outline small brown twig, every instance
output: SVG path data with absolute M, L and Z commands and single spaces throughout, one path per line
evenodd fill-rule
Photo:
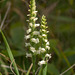
M 10 68 L 13 74 L 16 75 L 12 68 L 12 63 L 13 65 L 14 60 L 13 60 L 10 65 Z
M 72 65 L 72 66 L 60 74 L 61 75 L 65 74 L 65 73 L 75 66 L 75 64 Z
M 37 75 L 37 74 L 39 70 L 42 66 L 41 64 L 40 68 L 39 66 L 35 74 L 36 75 Z

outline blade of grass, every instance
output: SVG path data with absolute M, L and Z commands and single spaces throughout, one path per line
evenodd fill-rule
M 38 75 L 41 75 L 42 70 L 42 66 L 39 71 Z
M 44 74 L 42 75 L 47 75 L 47 63 L 46 65 L 42 65 L 39 71 L 38 75 Z
M 12 64 L 14 68 L 17 75 L 19 75 L 19 72 L 17 67 L 12 53 L 8 43 L 5 37 L 3 32 L 0 30 L 1 33 L 6 46 L 7 51 L 11 61 L 11 63 L 14 59 L 14 62 Z
M 34 64 L 31 64 L 29 69 L 26 75 L 29 75 L 31 69 L 33 65 Z
M 47 75 L 47 64 L 46 64 L 43 69 L 43 75 Z

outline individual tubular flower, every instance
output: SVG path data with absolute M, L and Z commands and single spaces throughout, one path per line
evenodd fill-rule
M 30 35 L 26 35 L 25 38 L 26 40 L 30 38 Z
M 37 52 L 36 51 L 34 47 L 30 47 L 31 52 L 33 53 Z
M 45 57 L 45 61 L 48 62 L 51 57 L 51 54 L 46 54 Z
M 46 62 L 45 60 L 42 60 L 38 62 L 38 66 L 39 64 L 40 66 L 47 63 Z
M 40 35 L 40 32 L 39 31 L 35 31 L 34 30 L 33 35 Z
M 39 39 L 37 38 L 38 39 L 33 38 L 30 40 L 36 44 L 39 43 Z
M 31 32 L 31 28 L 30 27 L 27 31 L 27 35 L 28 34 Z
M 26 58 L 31 57 L 32 57 L 32 54 L 30 53 L 26 53 Z
M 46 54 L 45 57 L 50 59 L 51 58 L 51 54 Z
M 25 45 L 26 47 L 31 46 L 30 43 L 25 43 Z
M 39 47 L 39 51 L 42 53 L 46 52 L 45 48 L 43 48 Z
M 36 24 L 33 26 L 37 27 L 41 25 L 40 24 Z

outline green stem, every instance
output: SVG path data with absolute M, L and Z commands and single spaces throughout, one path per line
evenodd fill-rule
M 47 75 L 47 64 L 45 65 L 43 65 L 43 75 Z
M 36 67 L 35 69 L 36 64 L 35 66 L 36 58 L 36 56 L 34 54 L 32 58 L 33 66 L 33 75 L 35 75 L 35 71 Z

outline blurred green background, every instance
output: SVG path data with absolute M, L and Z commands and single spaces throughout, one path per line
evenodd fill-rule
M 58 75 L 65 71 L 67 69 L 74 64 L 75 64 L 75 0 L 36 0 L 36 3 L 38 12 L 37 17 L 38 15 L 39 19 L 37 22 L 40 22 L 41 16 L 44 14 L 46 16 L 47 20 L 48 30 L 50 31 L 48 35 L 48 40 L 49 38 L 51 50 L 50 51 L 52 55 L 52 57 L 49 62 L 48 65 L 48 75 Z M 16 62 L 19 67 L 20 70 L 28 69 L 29 68 L 31 59 L 26 59 L 25 56 L 25 52 L 26 52 L 24 36 L 28 27 L 28 23 L 25 21 L 28 19 L 27 15 L 29 12 L 28 13 L 29 5 L 28 7 L 29 3 L 30 0 L 0 0 L 0 26 L 1 24 L 1 23 L 4 18 L 6 12 L 9 6 L 9 3 L 11 3 L 10 9 L 7 16 L 3 26 L 2 29 L 6 37 L 11 48 L 13 54 L 15 58 Z M 1 35 L 0 33 L 0 72 L 4 75 L 6 74 L 3 72 L 6 72 L 10 75 L 11 73 L 10 69 L 6 67 L 3 67 L 2 64 L 7 65 L 5 66 L 10 66 L 10 62 L 8 57 L 8 53 L 7 53 L 3 39 Z M 71 70 L 67 71 L 64 75 L 74 75 L 75 69 L 75 67 L 74 66 Z M 21 71 L 21 75 L 25 74 L 25 72 Z

